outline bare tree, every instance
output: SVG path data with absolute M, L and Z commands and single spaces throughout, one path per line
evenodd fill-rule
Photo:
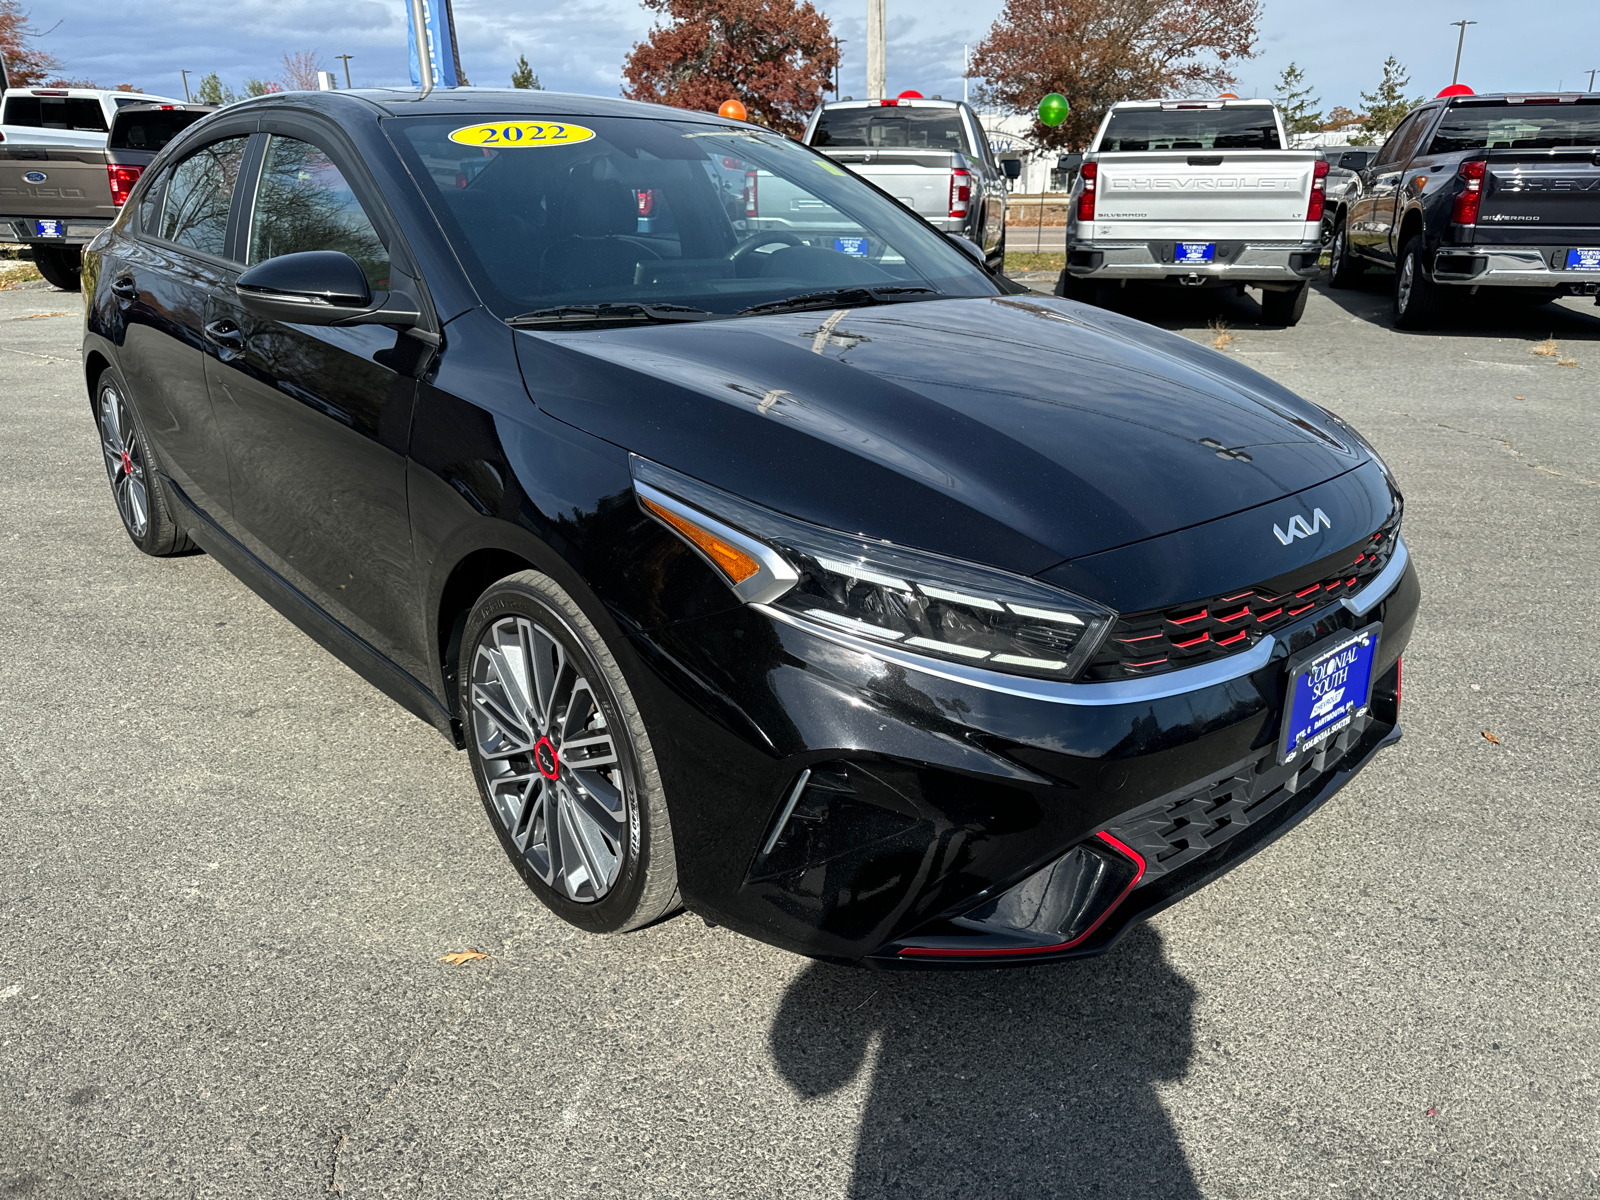
M 300 51 L 292 54 L 286 54 L 283 59 L 284 69 L 282 80 L 285 90 L 318 90 L 318 73 L 324 69 L 317 52 L 312 51 Z

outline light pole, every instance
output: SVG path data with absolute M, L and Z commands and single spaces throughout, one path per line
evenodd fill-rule
M 1459 27 L 1458 46 L 1452 80 L 1452 86 L 1458 82 L 1459 70 L 1465 31 L 1466 27 L 1477 23 L 1476 21 L 1461 20 L 1450 24 Z
M 1594 92 L 1594 85 L 1595 77 L 1600 68 L 1590 70 L 1589 92 Z
M 182 70 L 181 72 L 185 94 L 186 102 L 192 102 L 192 99 L 187 82 L 187 70 Z
M 836 102 L 839 98 L 842 67 L 842 55 L 838 48 L 849 40 L 835 37 L 833 39 L 836 56 L 834 72 L 834 88 Z
M 337 59 L 343 60 L 347 84 L 347 91 L 352 89 L 349 67 L 349 60 L 354 56 L 347 54 L 333 56 Z

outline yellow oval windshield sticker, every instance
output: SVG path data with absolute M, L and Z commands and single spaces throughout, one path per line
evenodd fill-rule
M 465 145 L 499 148 L 528 148 L 572 145 L 586 141 L 596 136 L 593 130 L 576 124 L 532 121 L 498 121 L 459 128 L 448 134 L 450 140 Z

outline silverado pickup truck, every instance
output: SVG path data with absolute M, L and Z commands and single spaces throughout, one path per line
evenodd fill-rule
M 145 103 L 179 103 L 167 98 L 128 92 L 88 88 L 14 88 L 0 92 L 0 145 L 58 145 L 103 146 L 113 117 L 120 108 Z
M 0 146 L 0 241 L 18 241 L 31 246 L 36 267 L 49 283 L 64 290 L 77 291 L 82 247 L 113 221 L 147 163 L 179 132 L 215 110 L 217 106 L 146 101 L 143 96 L 123 105 L 126 94 L 114 94 L 119 102 L 112 112 L 107 132 L 98 134 L 99 144 L 28 144 L 9 137 Z M 15 91 L 4 96 L 8 113 Z M 44 132 L 62 137 L 62 131 L 47 127 Z
M 1107 287 L 1139 282 L 1163 286 L 1260 288 L 1263 322 L 1294 326 L 1303 314 L 1309 280 L 1319 272 L 1320 233 L 1329 163 L 1317 150 L 1289 150 L 1280 114 L 1269 100 L 1218 99 L 1127 101 L 1112 105 L 1082 161 L 1069 204 L 1065 265 L 1056 294 L 1088 302 L 1108 301 Z
M 1350 287 L 1369 265 L 1395 271 L 1394 320 L 1400 328 L 1424 329 L 1438 322 L 1449 294 L 1491 294 L 1547 302 L 1563 295 L 1600 295 L 1600 95 L 1568 93 L 1553 95 L 1494 94 L 1441 97 L 1418 107 L 1399 124 L 1374 159 L 1333 202 L 1336 206 L 1330 268 L 1333 287 Z
M 892 99 L 858 101 L 850 99 L 825 104 L 814 113 L 801 140 L 863 178 L 920 215 L 938 230 L 966 238 L 981 248 L 990 269 L 999 269 L 1004 263 L 1007 180 L 1019 174 L 1021 163 L 1000 164 L 976 115 L 965 102 L 903 95 Z

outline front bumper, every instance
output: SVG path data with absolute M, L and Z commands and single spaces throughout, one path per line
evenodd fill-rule
M 1579 294 L 1600 294 L 1600 272 L 1564 269 L 1568 250 L 1575 248 L 1571 244 L 1560 246 L 1442 246 L 1435 252 L 1431 275 L 1436 283 L 1449 286 L 1484 287 L 1554 288 Z
M 813 957 L 891 967 L 989 967 L 1098 953 L 1132 921 L 1177 900 L 1304 818 L 1399 734 L 1397 703 L 1385 707 L 1376 693 L 1370 716 L 1324 757 L 1291 774 L 1275 764 L 1288 656 L 1340 630 L 1382 621 L 1375 677 L 1391 678 L 1414 625 L 1420 589 L 1402 543 L 1389 567 L 1362 592 L 1266 638 L 1248 652 L 1181 672 L 1102 684 L 986 683 L 964 668 L 937 666 L 841 635 L 825 635 L 774 610 L 750 606 L 632 636 L 648 668 L 639 692 L 670 801 L 682 892 L 688 908 L 747 935 Z M 997 904 L 1092 885 L 1116 891 L 1115 903 L 1090 913 L 1054 944 L 993 919 Z M 960 956 L 906 952 L 953 947 L 985 952 Z M 1121 849 L 1132 850 L 1144 865 L 1135 878 Z
M 1234 286 L 1240 284 L 1281 284 L 1289 287 L 1318 275 L 1321 249 L 1319 242 L 1287 243 L 1215 242 L 1215 258 L 1208 264 L 1177 263 L 1173 241 L 1125 242 L 1073 241 L 1067 244 L 1066 276 L 1088 280 L 1129 280 L 1176 286 Z

